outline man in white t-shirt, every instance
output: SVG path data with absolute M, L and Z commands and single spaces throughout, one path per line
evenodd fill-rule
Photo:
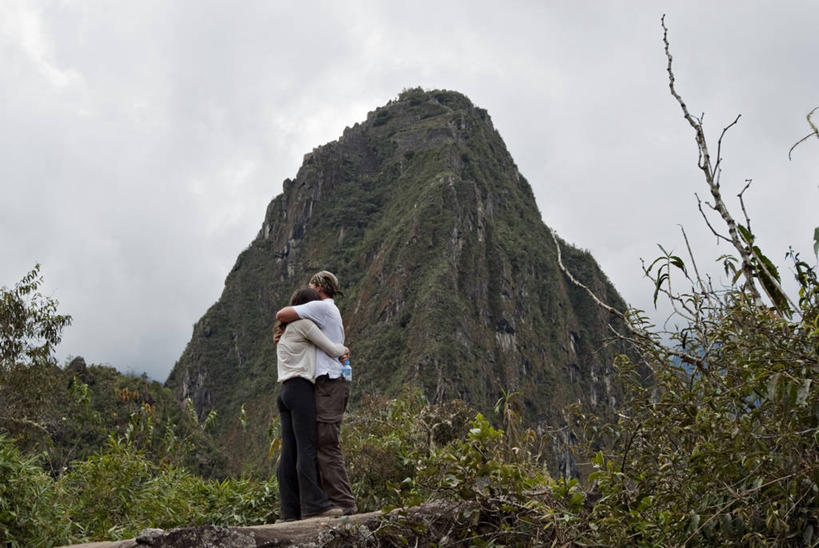
M 347 514 L 356 513 L 357 509 L 348 478 L 339 441 L 342 418 L 349 398 L 350 384 L 341 377 L 342 362 L 316 347 L 315 390 L 317 418 L 317 459 L 322 488 L 330 500 Z M 344 343 L 344 330 L 341 315 L 334 302 L 334 296 L 342 294 L 336 276 L 329 271 L 322 271 L 312 276 L 309 286 L 318 291 L 322 300 L 309 302 L 302 305 L 285 307 L 277 312 L 276 317 L 280 322 L 289 322 L 301 319 L 311 319 L 333 343 Z

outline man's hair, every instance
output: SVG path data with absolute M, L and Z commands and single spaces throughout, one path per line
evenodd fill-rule
M 322 271 L 313 275 L 309 283 L 317 287 L 321 288 L 328 297 L 333 298 L 337 295 L 344 295 L 340 288 L 338 280 L 334 274 L 328 271 Z

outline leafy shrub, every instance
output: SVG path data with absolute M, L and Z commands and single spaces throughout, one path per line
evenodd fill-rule
M 814 300 L 801 310 L 801 319 L 792 322 L 749 300 L 743 291 L 731 291 L 722 297 L 721 306 L 710 309 L 697 328 L 708 333 L 707 348 L 688 342 L 695 355 L 704 357 L 694 368 L 682 366 L 660 346 L 645 346 L 643 356 L 655 373 L 656 385 L 647 387 L 637 382 L 633 364 L 624 359 L 618 364 L 622 375 L 630 384 L 630 398 L 617 424 L 610 428 L 616 442 L 612 452 L 598 454 L 594 461 L 597 470 L 590 478 L 597 481 L 601 500 L 589 516 L 605 540 L 612 543 L 752 545 L 816 543 L 819 532 L 819 485 L 816 478 L 819 471 L 819 394 L 816 389 L 819 314 Z M 805 291 L 815 294 L 816 282 L 814 277 Z
M 417 412 L 416 424 L 426 424 L 413 430 L 420 435 L 414 441 L 424 443 L 414 455 L 416 471 L 405 478 L 400 486 L 393 486 L 398 506 L 408 507 L 423 503 L 434 503 L 447 510 L 444 514 L 433 512 L 431 516 L 403 513 L 386 518 L 374 535 L 377 543 L 396 545 L 417 542 L 481 546 L 504 545 L 538 545 L 552 540 L 555 534 L 548 526 L 549 508 L 545 501 L 564 484 L 550 479 L 544 470 L 541 443 L 532 430 L 523 428 L 517 404 L 518 394 L 505 395 L 495 408 L 507 430 L 496 429 L 483 415 L 478 414 L 470 421 L 464 420 L 469 409 L 463 405 L 447 406 L 424 405 Z M 572 491 L 567 497 L 584 501 L 575 482 L 566 487 Z
M 5 545 L 15 546 L 54 545 L 66 543 L 70 540 L 71 525 L 63 513 L 62 499 L 54 482 L 35 462 L 35 458 L 23 456 L 14 443 L 0 433 L 0 541 Z
M 433 492 L 437 496 L 442 496 L 464 500 L 479 500 L 503 494 L 522 494 L 527 490 L 543 483 L 547 477 L 542 471 L 533 469 L 519 463 L 512 452 L 508 451 L 504 431 L 492 427 L 489 421 L 479 412 L 473 421 L 465 439 L 458 439 L 438 450 L 433 450 L 429 457 L 423 463 L 418 475 L 417 484 L 425 490 Z
M 75 464 L 59 481 L 64 494 L 68 515 L 82 530 L 82 537 L 96 540 L 129 538 L 148 527 L 168 528 L 208 524 L 238 526 L 260 524 L 275 521 L 278 507 L 277 496 L 278 491 L 275 482 L 261 482 L 244 479 L 204 480 L 176 466 L 158 466 L 124 439 L 111 437 L 105 451 Z
M 416 388 L 405 392 L 400 397 L 389 400 L 382 397 L 365 399 L 357 411 L 345 421 L 342 434 L 342 443 L 346 458 L 346 464 L 359 510 L 369 511 L 389 506 L 401 505 L 401 488 L 412 481 L 419 462 L 426 455 L 428 443 L 417 419 L 425 405 L 425 400 L 420 390 Z

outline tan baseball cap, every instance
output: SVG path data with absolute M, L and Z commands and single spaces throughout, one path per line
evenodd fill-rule
M 332 298 L 336 295 L 343 296 L 337 277 L 332 273 L 328 271 L 321 271 L 313 275 L 309 283 L 322 288 L 327 295 Z

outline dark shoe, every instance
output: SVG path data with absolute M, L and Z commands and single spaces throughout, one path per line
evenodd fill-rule
M 343 514 L 344 515 L 346 516 L 351 515 L 358 513 L 358 509 L 356 505 L 355 505 L 348 507 L 344 507 L 342 508 Z
M 306 518 L 310 518 L 323 517 L 332 518 L 339 517 L 343 515 L 343 511 L 340 507 L 332 506 L 326 510 L 319 513 L 306 516 Z
M 298 521 L 299 518 L 280 518 L 275 521 L 276 524 L 288 522 L 293 522 Z

